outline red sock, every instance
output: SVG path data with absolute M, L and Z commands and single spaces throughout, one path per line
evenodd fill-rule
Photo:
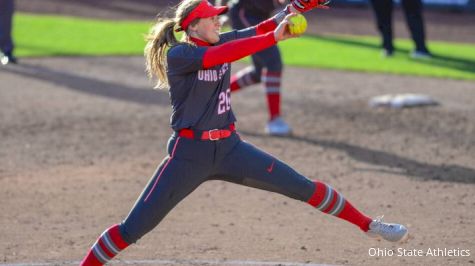
M 230 88 L 232 92 L 240 90 L 242 88 L 258 83 L 252 76 L 253 71 L 254 73 L 254 68 L 252 67 L 248 67 L 238 72 L 234 75 L 231 76 L 231 81 Z
M 118 254 L 121 251 L 126 248 L 129 244 L 124 241 L 120 233 L 119 226 L 117 224 L 104 231 L 91 248 L 86 256 L 81 263 L 80 266 L 101 266 L 105 264 Z
M 270 120 L 272 120 L 277 117 L 280 116 L 280 93 L 267 93 L 268 108 Z
M 280 115 L 280 107 L 281 99 L 280 95 L 281 81 L 281 72 L 275 72 L 263 71 L 262 81 L 264 84 L 267 96 L 268 108 L 270 120 L 272 120 Z
M 317 181 L 315 181 L 316 188 L 314 193 L 308 201 L 309 204 L 315 207 L 321 211 L 325 213 L 333 215 L 340 218 L 348 221 L 360 227 L 365 232 L 369 230 L 369 224 L 371 223 L 372 219 L 363 214 L 358 210 L 352 206 L 350 202 L 348 201 L 342 196 L 327 184 Z

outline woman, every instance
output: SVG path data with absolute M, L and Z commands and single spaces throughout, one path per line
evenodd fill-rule
M 373 220 L 356 209 L 338 193 L 325 183 L 318 181 L 312 181 L 301 175 L 282 162 L 272 156 L 241 140 L 235 129 L 235 117 L 232 111 L 230 101 L 230 62 L 272 46 L 277 42 L 292 37 L 287 29 L 291 12 L 303 12 L 319 6 L 318 0 L 295 2 L 272 18 L 253 27 L 221 34 L 218 16 L 226 12 L 228 7 L 214 7 L 205 0 L 184 0 L 179 5 L 174 19 L 161 20 L 151 30 L 145 52 L 149 76 L 158 78 L 157 87 L 169 87 L 172 109 L 171 126 L 175 132 L 171 137 L 168 144 L 168 155 L 161 163 L 124 221 L 109 228 L 100 236 L 82 262 L 82 266 L 93 266 L 105 264 L 121 251 L 157 226 L 169 211 L 202 183 L 208 180 L 218 179 L 275 192 L 306 202 L 324 212 L 346 220 L 356 225 L 373 236 L 379 236 L 390 241 L 399 241 L 408 233 L 403 225 L 383 223 L 379 220 Z M 174 31 L 185 31 L 181 43 L 175 39 Z

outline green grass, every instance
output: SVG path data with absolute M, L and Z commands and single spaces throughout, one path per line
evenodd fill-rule
M 429 48 L 434 55 L 432 59 L 413 59 L 409 56 L 413 48 L 412 40 L 396 40 L 395 44 L 397 48 L 395 56 L 383 59 L 379 45 L 379 39 L 374 37 L 339 36 L 305 36 L 298 39 L 280 43 L 283 52 L 284 61 L 289 64 L 302 66 L 361 71 L 427 76 L 461 79 L 475 79 L 475 45 L 430 41 Z
M 100 20 L 86 19 L 74 17 L 50 16 L 45 16 L 25 14 L 19 14 L 15 16 L 14 25 L 14 37 L 16 44 L 16 54 L 20 57 L 73 55 L 71 56 L 84 55 L 98 56 L 105 55 L 138 55 L 143 53 L 144 43 L 144 35 L 147 33 L 149 24 L 144 22 Z
M 382 58 L 378 37 L 373 37 L 330 35 L 324 36 L 307 36 L 286 41 L 279 44 L 286 64 L 318 68 L 340 69 L 356 71 L 377 72 L 459 79 L 475 80 L 475 45 L 430 41 L 429 47 L 436 56 L 429 60 L 413 60 L 408 56 L 412 48 L 412 42 L 408 40 L 396 40 L 397 51 L 393 58 Z M 143 55 L 144 37 L 151 23 L 132 21 L 111 21 L 55 16 L 43 16 L 19 13 L 15 16 L 14 35 L 17 46 L 16 52 L 19 57 L 48 56 L 79 56 L 86 55 L 91 56 L 114 55 Z

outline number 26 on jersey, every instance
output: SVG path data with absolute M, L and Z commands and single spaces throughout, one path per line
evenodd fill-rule
M 231 90 L 228 88 L 225 92 L 221 92 L 219 95 L 218 111 L 218 115 L 220 115 L 230 110 L 231 108 Z

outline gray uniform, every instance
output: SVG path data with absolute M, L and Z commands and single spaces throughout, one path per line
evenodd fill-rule
M 203 70 L 203 56 L 208 48 L 203 46 L 195 46 L 187 44 L 180 44 L 168 50 L 168 75 L 170 86 L 170 95 L 173 111 L 170 124 L 175 131 L 168 143 L 168 154 L 157 169 L 126 219 L 120 225 L 120 232 L 126 242 L 133 243 L 156 226 L 174 206 L 205 181 L 217 179 L 280 193 L 298 200 L 308 201 L 315 190 L 315 183 L 299 174 L 284 163 L 246 142 L 234 131 L 230 137 L 214 141 L 193 139 L 181 137 L 178 132 L 185 128 L 198 132 L 205 130 L 228 128 L 236 119 L 231 108 L 229 84 L 230 84 L 230 62 Z M 221 42 L 254 35 L 255 29 L 229 32 L 221 35 Z

